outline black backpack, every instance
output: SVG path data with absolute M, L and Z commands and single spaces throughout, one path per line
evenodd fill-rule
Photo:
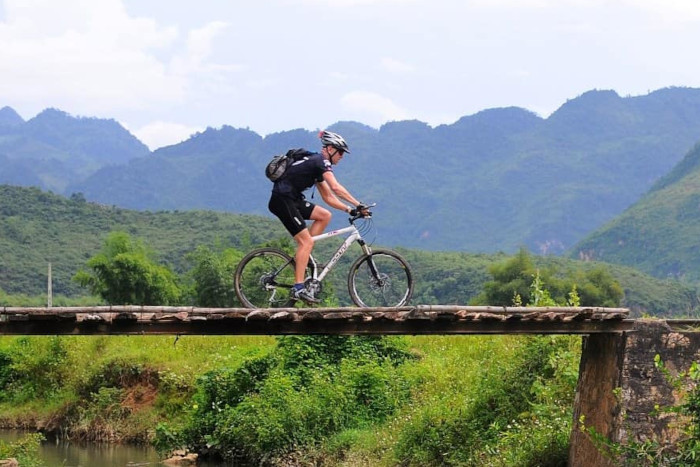
M 287 168 L 295 162 L 314 154 L 302 148 L 297 149 L 290 149 L 284 154 L 274 156 L 270 162 L 266 165 L 265 174 L 267 178 L 274 182 L 282 178 L 286 172 Z

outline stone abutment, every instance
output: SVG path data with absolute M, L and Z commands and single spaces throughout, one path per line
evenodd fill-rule
M 687 372 L 693 362 L 700 358 L 700 332 L 673 330 L 664 320 L 636 320 L 632 329 L 618 334 L 592 334 L 584 337 L 574 412 L 574 420 L 569 453 L 569 465 L 579 467 L 613 467 L 620 464 L 605 454 L 590 434 L 590 429 L 614 443 L 624 444 L 654 440 L 662 444 L 674 444 L 679 434 L 677 415 L 661 411 L 656 408 L 678 405 L 681 396 L 664 372 L 654 364 L 657 354 L 671 375 Z M 581 431 L 581 420 L 589 432 Z

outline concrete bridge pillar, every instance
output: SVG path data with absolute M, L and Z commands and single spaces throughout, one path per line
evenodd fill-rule
M 671 406 L 679 402 L 679 397 L 660 370 L 655 367 L 654 358 L 658 354 L 670 372 L 675 375 L 688 370 L 693 361 L 700 361 L 700 332 L 675 332 L 662 320 L 637 320 L 632 330 L 616 334 L 592 334 L 584 337 L 574 412 L 574 422 L 569 453 L 569 466 L 584 467 L 596 466 L 615 467 L 618 463 L 604 456 L 587 435 L 580 431 L 579 419 L 583 415 L 587 426 L 614 442 L 623 443 L 632 441 L 641 442 L 652 439 L 663 443 L 672 442 L 679 436 L 673 425 L 675 415 L 667 414 L 653 415 L 655 406 Z

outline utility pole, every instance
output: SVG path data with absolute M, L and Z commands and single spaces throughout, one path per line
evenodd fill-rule
M 48 298 L 47 307 L 50 308 L 52 307 L 52 273 L 51 262 L 49 262 L 48 265 L 48 289 L 47 294 Z

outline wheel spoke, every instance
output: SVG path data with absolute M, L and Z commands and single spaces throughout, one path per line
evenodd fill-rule
M 234 284 L 237 295 L 243 306 L 254 308 L 270 308 L 291 306 L 289 293 L 294 282 L 294 261 L 284 252 L 273 249 L 262 249 L 250 253 L 240 263 L 235 273 Z
M 412 275 L 407 263 L 396 253 L 387 250 L 374 252 L 371 257 L 365 256 L 359 259 L 351 268 L 349 280 L 349 289 L 351 297 L 358 306 L 369 307 L 394 307 L 406 304 L 410 298 L 412 291 Z

